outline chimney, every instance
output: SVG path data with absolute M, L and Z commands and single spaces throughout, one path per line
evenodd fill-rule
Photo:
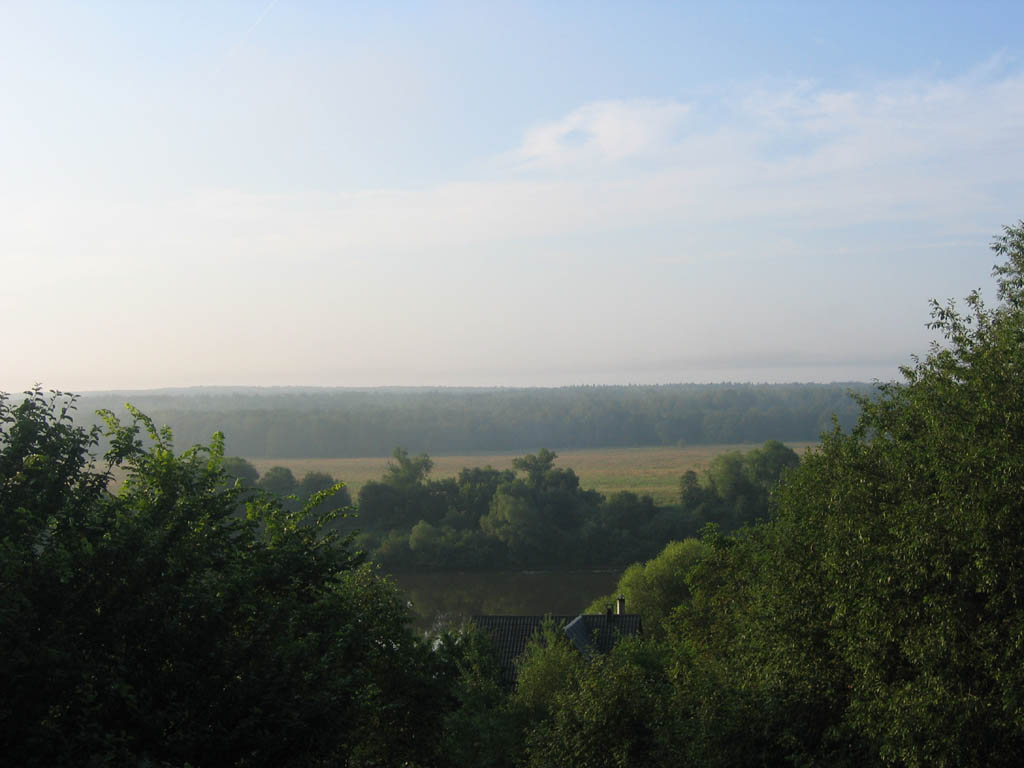
M 625 615 L 625 595 L 621 594 L 616 601 L 616 609 L 615 611 L 616 615 Z

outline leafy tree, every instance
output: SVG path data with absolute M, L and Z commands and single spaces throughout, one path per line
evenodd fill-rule
M 552 472 L 557 454 L 543 447 L 537 454 L 526 455 L 513 460 L 513 466 L 518 470 L 526 473 L 529 485 L 536 489 L 540 488 L 545 478 Z
M 34 391 L 18 404 L 0 395 L 0 673 L 5 692 L 0 702 L 0 734 L 5 760 L 21 765 L 171 764 L 224 765 L 400 764 L 414 759 L 433 763 L 437 714 L 429 705 L 439 685 L 429 650 L 407 633 L 406 614 L 393 586 L 375 575 L 348 544 L 300 512 L 290 512 L 268 495 L 249 500 L 244 518 L 236 514 L 240 489 L 225 484 L 222 437 L 175 455 L 169 432 L 135 411 L 132 424 L 123 425 L 107 413 L 109 450 L 99 466 L 91 457 L 100 435 L 72 425 L 73 398 Z M 106 490 L 115 469 L 125 478 L 116 496 Z
M 907 765 L 1017 765 L 1024 757 L 1024 651 L 1024 574 L 1017 565 L 1024 548 L 1024 455 L 1019 448 L 1024 442 L 1024 226 L 1023 222 L 996 240 L 993 248 L 1006 262 L 995 267 L 1000 305 L 988 309 L 976 291 L 968 297 L 966 315 L 953 304 L 933 303 L 931 327 L 943 333 L 946 345 L 934 345 L 928 357 L 902 369 L 905 382 L 883 386 L 878 400 L 861 402 L 863 416 L 850 434 L 835 430 L 782 494 L 781 524 L 815 548 L 814 566 L 829 586 L 820 605 L 831 618 L 830 645 L 851 671 L 852 698 L 847 720 L 878 745 L 883 762 Z
M 517 686 L 512 704 L 523 713 L 530 723 L 539 723 L 549 718 L 555 705 L 555 698 L 562 689 L 566 687 L 575 671 L 584 664 L 583 658 L 568 640 L 561 626 L 548 617 L 534 637 L 530 639 L 523 654 L 517 662 Z
M 762 765 L 807 765 L 856 766 L 873 764 L 870 746 L 843 722 L 842 715 L 849 701 L 849 670 L 832 652 L 827 642 L 829 619 L 819 601 L 824 584 L 807 562 L 811 556 L 806 548 L 789 548 L 786 533 L 775 522 L 751 527 L 731 536 L 722 536 L 711 526 L 704 532 L 702 556 L 686 578 L 691 600 L 680 603 L 667 624 L 674 656 L 669 675 L 676 685 L 676 702 L 682 716 L 691 723 L 687 740 L 691 762 L 707 766 Z
M 433 524 L 438 523 L 448 510 L 449 483 L 433 484 L 426 481 L 433 462 L 425 453 L 412 458 L 404 448 L 396 447 L 393 452 L 394 462 L 389 462 L 380 482 L 369 481 L 361 488 L 359 498 L 360 524 L 367 529 L 381 532 L 396 529 L 409 529 L 421 520 Z
M 799 457 L 794 451 L 778 441 L 768 441 L 761 447 L 746 452 L 732 451 L 715 456 L 701 476 L 690 469 L 680 478 L 680 503 L 684 514 L 691 522 L 695 530 L 708 522 L 715 522 L 723 531 L 735 530 L 758 519 L 767 519 L 772 492 L 787 471 L 798 465 Z
M 931 324 L 946 340 L 902 370 L 904 381 L 883 385 L 876 400 L 860 399 L 861 417 L 850 433 L 836 426 L 782 483 L 775 521 L 738 536 L 709 538 L 711 552 L 691 575 L 692 603 L 680 610 L 674 642 L 679 689 L 708 736 L 704 755 L 728 754 L 733 764 L 786 761 L 805 764 L 923 766 L 1016 766 L 1024 759 L 1024 572 L 1018 567 L 1024 547 L 1024 453 L 1024 387 L 1024 222 L 1006 229 L 992 247 L 1005 261 L 995 267 L 1000 304 L 989 309 L 976 291 L 968 297 L 964 313 L 954 304 L 933 303 Z
M 240 480 L 246 485 L 251 487 L 256 486 L 259 479 L 259 473 L 255 466 L 245 459 L 240 457 L 228 456 L 223 459 L 223 470 L 228 477 Z
M 522 750 L 522 723 L 519 714 L 511 708 L 507 690 L 502 684 L 502 672 L 492 645 L 486 634 L 471 624 L 442 634 L 438 641 L 438 652 L 454 665 L 454 681 L 451 689 L 454 701 L 444 716 L 442 750 L 447 765 L 457 768 L 509 768 L 516 764 Z
M 507 548 L 514 562 L 520 564 L 542 561 L 548 556 L 552 556 L 557 549 L 554 544 L 559 539 L 559 533 L 549 521 L 545 520 L 530 500 L 499 490 L 492 499 L 490 512 L 480 520 L 480 527 L 483 532 L 503 543 Z
M 636 563 L 628 567 L 617 584 L 615 593 L 595 600 L 588 609 L 588 613 L 602 613 L 607 605 L 611 605 L 617 595 L 625 595 L 627 612 L 641 614 L 645 634 L 657 638 L 663 636 L 662 624 L 676 608 L 690 600 L 690 589 L 687 579 L 690 571 L 695 567 L 705 553 L 705 546 L 695 538 L 671 542 L 656 557 L 644 563 Z
M 627 638 L 618 644 L 609 655 L 596 657 L 588 664 L 576 664 L 565 668 L 566 679 L 548 703 L 549 716 L 537 721 L 527 736 L 529 765 L 544 768 L 548 766 L 592 766 L 596 768 L 630 768 L 634 766 L 673 766 L 679 764 L 674 714 L 670 704 L 670 688 L 659 653 L 652 645 Z
M 289 468 L 281 466 L 272 466 L 261 476 L 258 485 L 263 490 L 278 496 L 287 496 L 296 493 L 298 483 L 292 472 Z
M 476 528 L 481 518 L 488 513 L 492 499 L 499 487 L 511 484 L 514 479 L 514 473 L 509 470 L 498 470 L 488 467 L 465 468 L 460 471 L 456 484 L 457 492 L 451 502 L 444 521 L 456 528 Z
M 401 447 L 396 447 L 392 454 L 395 462 L 389 462 L 382 479 L 383 483 L 402 489 L 422 485 L 433 467 L 433 462 L 426 453 L 414 457 L 410 457 L 407 450 Z
M 799 465 L 799 456 L 793 450 L 777 440 L 769 440 L 760 447 L 747 452 L 744 458 L 744 472 L 749 482 L 767 493 L 771 492 L 778 484 L 785 472 Z
M 699 479 L 697 472 L 693 470 L 688 470 L 680 477 L 680 504 L 683 509 L 688 511 L 695 512 L 708 500 L 709 495 L 701 485 Z
M 297 484 L 296 492 L 302 502 L 307 502 L 318 494 L 330 491 L 330 496 L 326 501 L 312 508 L 314 513 L 322 513 L 334 508 L 347 508 L 352 506 L 352 500 L 347 488 L 328 473 L 308 471 Z
M 601 502 L 596 510 L 587 516 L 583 523 L 581 545 L 587 550 L 581 553 L 587 561 L 595 563 L 614 564 L 633 562 L 648 555 L 651 547 L 651 539 L 648 535 L 649 528 L 658 516 L 658 509 L 649 495 L 639 496 L 627 490 L 613 494 Z M 665 541 L 656 533 L 653 538 L 660 542 Z

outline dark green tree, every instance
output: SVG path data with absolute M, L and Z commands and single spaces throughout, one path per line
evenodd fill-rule
M 281 497 L 291 495 L 297 492 L 298 483 L 291 470 L 283 466 L 272 466 L 263 473 L 258 482 L 258 488 Z
M 0 395 L 0 680 L 0 737 L 6 761 L 19 765 L 396 765 L 406 761 L 433 762 L 439 713 L 429 703 L 440 694 L 431 652 L 407 632 L 405 610 L 393 586 L 377 577 L 344 540 L 304 513 L 287 511 L 275 498 L 261 494 L 248 501 L 244 517 L 237 510 L 241 489 L 224 482 L 222 437 L 175 455 L 170 433 L 137 412 L 128 426 L 106 413 L 110 448 L 99 465 L 90 457 L 101 435 L 72 425 L 73 399 L 57 394 L 47 397 L 36 389 L 19 403 Z M 116 496 L 106 490 L 115 469 L 124 479 Z
M 407 450 L 401 447 L 396 447 L 392 454 L 394 461 L 388 463 L 382 479 L 383 483 L 402 489 L 422 485 L 426 480 L 433 466 L 433 462 L 426 453 L 414 457 L 410 457 Z
M 324 472 L 308 471 L 297 484 L 295 492 L 302 501 L 307 501 L 319 493 L 331 491 L 329 498 L 324 504 L 317 507 L 318 511 L 325 511 L 329 508 L 342 508 L 351 507 L 352 501 L 348 489 L 331 475 Z
M 715 456 L 701 475 L 691 470 L 686 472 L 680 479 L 680 503 L 683 513 L 695 531 L 708 522 L 713 522 L 725 531 L 735 530 L 747 523 L 768 518 L 771 495 L 786 471 L 798 465 L 799 457 L 794 451 L 778 441 L 768 441 L 763 446 L 745 452 L 731 451 Z
M 513 466 L 526 474 L 528 483 L 531 487 L 539 488 L 545 479 L 554 469 L 554 462 L 557 458 L 557 454 L 543 447 L 535 454 L 527 455 L 514 459 Z
M 692 604 L 680 611 L 675 639 L 677 679 L 706 740 L 703 756 L 726 755 L 725 764 L 788 762 L 805 764 L 923 766 L 1016 766 L 1024 760 L 1024 576 L 1019 564 L 1024 547 L 1024 386 L 1024 222 L 1006 229 L 992 247 L 1004 261 L 995 267 L 999 304 L 989 309 L 976 291 L 967 298 L 965 312 L 952 303 L 933 303 L 931 326 L 945 337 L 925 356 L 902 369 L 903 381 L 882 386 L 876 399 L 860 399 L 861 417 L 850 433 L 836 426 L 782 483 L 774 522 L 734 537 L 710 537 L 710 553 L 691 575 Z
M 931 326 L 945 337 L 924 359 L 902 369 L 904 382 L 883 386 L 879 399 L 862 401 L 862 417 L 849 435 L 836 429 L 825 437 L 822 448 L 782 491 L 780 523 L 795 536 L 790 547 L 814 547 L 814 569 L 829 586 L 819 606 L 830 621 L 830 648 L 850 670 L 851 701 L 845 717 L 878 746 L 883 762 L 913 766 L 1017 765 L 1024 759 L 1024 619 L 1024 574 L 1018 566 L 1024 547 L 1024 385 L 1024 223 L 1006 230 L 992 247 L 1005 261 L 994 268 L 1000 305 L 988 309 L 976 291 L 967 298 L 965 314 L 953 304 L 933 303 Z
M 585 663 L 566 664 L 563 668 L 564 680 L 547 702 L 545 717 L 534 720 L 527 735 L 528 765 L 540 768 L 551 766 L 590 766 L 594 768 L 631 768 L 635 766 L 674 766 L 680 764 L 674 712 L 670 702 L 671 694 L 662 658 L 654 645 L 628 638 L 618 643 L 609 655 L 596 657 Z
M 393 452 L 393 461 L 388 462 L 381 481 L 371 481 L 364 484 L 359 493 L 360 526 L 367 530 L 383 532 L 399 529 L 407 531 L 419 521 L 436 524 L 444 517 L 449 508 L 448 497 L 452 491 L 445 482 L 434 484 L 426 480 L 434 462 L 425 453 L 412 458 L 404 448 L 396 447 Z
M 645 636 L 659 638 L 663 636 L 663 623 L 675 609 L 689 601 L 691 591 L 687 580 L 690 572 L 699 562 L 705 551 L 705 546 L 695 538 L 682 541 L 670 542 L 657 556 L 644 563 L 635 563 L 627 568 L 620 579 L 613 594 L 595 600 L 588 609 L 588 613 L 603 613 L 607 605 L 612 605 L 619 594 L 625 596 L 627 612 L 641 614 Z
M 229 456 L 225 456 L 223 462 L 223 468 L 226 475 L 230 478 L 241 480 L 244 485 L 251 487 L 256 486 L 259 479 L 259 472 L 252 463 L 241 457 Z
M 444 716 L 442 751 L 446 764 L 456 768 L 513 768 L 522 751 L 523 741 L 521 716 L 510 705 L 508 691 L 502 683 L 502 672 L 492 645 L 486 634 L 472 625 L 442 633 L 437 642 L 438 653 L 454 666 L 451 685 L 452 705 Z

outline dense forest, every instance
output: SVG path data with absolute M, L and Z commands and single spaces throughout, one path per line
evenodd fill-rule
M 223 438 L 176 453 L 169 430 L 135 411 L 127 423 L 103 413 L 108 449 L 97 458 L 100 431 L 72 423 L 73 399 L 34 391 L 19 401 L 0 395 L 0 738 L 8 763 L 29 766 L 406 766 L 544 768 L 551 766 L 795 766 L 1018 767 L 1024 760 L 1024 496 L 1024 225 L 1023 221 L 995 241 L 999 305 L 989 308 L 975 292 L 964 309 L 934 304 L 931 324 L 946 340 L 903 369 L 903 379 L 859 400 L 859 416 L 850 430 L 836 424 L 769 494 L 770 518 L 726 533 L 714 525 L 625 570 L 618 588 L 644 617 L 643 636 L 621 640 L 608 655 L 579 654 L 554 624 L 535 636 L 518 665 L 518 685 L 507 687 L 487 637 L 467 626 L 424 637 L 412 634 L 401 594 L 365 560 L 325 503 L 334 489 L 321 489 L 297 509 L 226 474 Z M 543 453 L 526 455 L 495 491 L 515 504 L 549 480 L 562 490 Z M 682 480 L 680 499 L 713 507 L 723 495 L 710 475 Z M 381 486 L 422 471 L 428 459 L 399 453 Z M 731 461 L 753 469 L 778 452 L 769 445 Z M 115 494 L 108 490 L 115 469 L 125 477 Z
M 211 389 L 94 393 L 81 397 L 79 413 L 85 427 L 96 409 L 108 409 L 124 417 L 124 402 L 129 401 L 159 424 L 168 424 L 182 446 L 205 442 L 214 431 L 224 431 L 229 455 L 275 458 L 388 456 L 396 445 L 413 452 L 454 455 L 485 452 L 529 452 L 544 446 L 557 450 L 655 445 L 815 441 L 830 425 L 834 414 L 847 429 L 856 419 L 858 406 L 848 393 L 868 394 L 874 387 L 861 383 L 843 384 L 688 384 L 653 386 L 616 386 L 521 389 L 452 388 L 432 389 Z

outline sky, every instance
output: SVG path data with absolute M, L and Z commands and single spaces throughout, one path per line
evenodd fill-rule
M 1019 2 L 533 3 L 298 2 L 0 2 L 0 391 L 18 392 L 34 384 L 69 391 L 211 385 L 310 386 L 546 386 L 713 381 L 811 381 L 888 380 L 930 345 L 929 299 L 962 298 L 976 288 L 994 303 L 992 238 L 1024 216 L 1024 4 Z

